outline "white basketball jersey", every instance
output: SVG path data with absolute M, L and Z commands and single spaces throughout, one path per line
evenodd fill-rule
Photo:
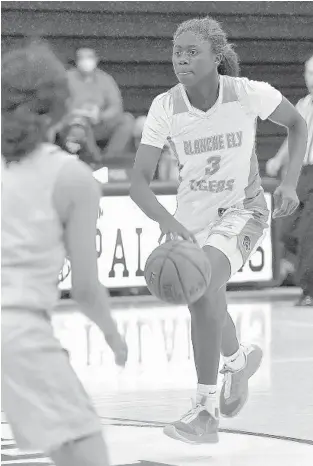
M 156 97 L 151 106 L 144 128 L 141 143 L 162 148 L 167 141 L 177 159 L 180 173 L 177 200 L 178 205 L 175 217 L 191 231 L 199 231 L 218 218 L 219 209 L 234 207 L 267 214 L 267 209 L 258 169 L 258 165 L 255 149 L 255 137 L 257 116 L 264 120 L 275 110 L 282 100 L 282 94 L 267 83 L 250 81 L 246 78 L 236 78 L 225 76 L 220 76 L 219 96 L 214 106 L 205 112 L 191 106 L 183 84 L 179 84 L 167 92 Z
M 20 161 L 10 163 L 8 167 L 2 165 L 2 191 L 1 234 L 2 309 L 20 309 L 50 311 L 57 302 L 58 294 L 58 276 L 65 259 L 64 230 L 54 205 L 53 196 L 57 179 L 62 169 L 66 163 L 76 163 L 75 158 L 62 151 L 56 146 L 49 144 L 42 144 L 32 153 Z

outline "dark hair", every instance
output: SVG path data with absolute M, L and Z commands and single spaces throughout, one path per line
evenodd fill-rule
M 210 41 L 214 53 L 222 57 L 221 61 L 218 67 L 218 73 L 223 75 L 238 76 L 240 71 L 239 62 L 239 58 L 236 52 L 235 52 L 232 44 L 228 43 L 226 34 L 218 22 L 210 17 L 209 16 L 202 18 L 197 18 L 183 22 L 177 29 L 174 35 L 174 42 L 183 32 L 190 31 L 201 37 L 204 41 Z
M 61 120 L 66 112 L 66 103 L 69 93 L 66 70 L 47 44 L 36 41 L 22 48 L 16 49 L 3 55 L 1 67 L 1 76 L 2 80 L 1 87 L 1 114 L 2 118 L 1 129 L 2 154 L 7 162 L 20 160 L 36 148 L 41 142 L 45 141 L 49 124 L 52 125 Z

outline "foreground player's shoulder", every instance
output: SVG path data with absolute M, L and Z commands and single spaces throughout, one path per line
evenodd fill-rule
M 98 182 L 94 179 L 92 171 L 88 165 L 77 158 L 72 157 L 68 157 L 67 162 L 63 166 L 60 172 L 59 179 L 64 184 L 65 188 L 71 188 L 72 190 L 76 190 L 80 192 L 84 190 L 89 190 L 95 191 L 99 194 L 99 186 Z
M 270 92 L 274 91 L 279 92 L 272 86 L 268 83 L 264 81 L 258 81 L 249 79 L 245 77 L 226 77 L 233 85 L 237 92 L 239 97 L 243 98 L 246 96 L 253 96 L 262 93 Z
M 94 179 L 92 171 L 89 166 L 77 158 L 78 157 L 67 156 L 59 171 L 56 182 L 55 191 L 59 197 L 67 200 L 72 203 L 80 202 L 84 198 L 88 197 L 93 198 L 100 198 L 100 187 L 98 182 Z
M 166 92 L 158 95 L 152 103 L 150 110 L 156 113 L 158 112 L 168 119 L 170 121 L 173 116 L 178 114 L 187 112 L 188 108 L 183 95 L 182 84 L 178 84 Z
M 166 92 L 160 94 L 156 96 L 152 102 L 150 109 L 153 113 L 157 115 L 158 114 L 165 116 L 169 119 L 173 114 L 173 100 L 172 89 L 171 89 Z
M 169 135 L 170 135 L 171 129 L 173 111 L 172 98 L 170 92 L 166 92 L 156 96 L 152 102 L 147 117 L 145 121 L 141 140 L 141 144 L 155 147 L 161 149 L 163 148 Z
M 271 113 L 275 110 L 282 101 L 282 94 L 267 82 L 251 80 L 245 77 L 232 78 L 238 97 L 238 99 L 244 108 L 250 113 L 261 118 L 263 120 L 267 119 Z

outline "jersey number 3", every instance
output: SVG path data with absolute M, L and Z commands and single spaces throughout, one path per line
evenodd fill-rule
M 213 156 L 207 159 L 207 165 L 205 171 L 205 175 L 213 175 L 218 172 L 220 168 L 220 164 L 221 158 L 220 156 Z

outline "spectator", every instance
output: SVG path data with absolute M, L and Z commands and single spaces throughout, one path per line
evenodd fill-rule
M 282 276 L 293 273 L 297 284 L 302 288 L 302 295 L 297 305 L 313 306 L 313 251 L 312 247 L 313 243 L 313 54 L 305 63 L 305 80 L 309 93 L 306 97 L 300 99 L 296 106 L 299 112 L 306 121 L 308 128 L 308 136 L 307 149 L 303 164 L 303 168 L 299 179 L 297 191 L 300 202 L 298 209 L 293 215 L 285 218 L 282 224 L 282 239 L 284 250 L 281 266 L 281 272 Z M 285 141 L 275 156 L 267 162 L 266 169 L 269 176 L 276 176 L 281 169 L 283 172 L 289 157 L 287 141 Z
M 70 104 L 71 114 L 75 118 L 74 125 L 77 131 L 87 128 L 87 138 L 91 148 L 93 145 L 91 138 L 101 147 L 105 146 L 105 151 L 102 156 L 102 159 L 116 158 L 127 152 L 127 146 L 131 140 L 134 122 L 132 115 L 124 113 L 122 99 L 120 91 L 114 79 L 108 74 L 98 68 L 98 58 L 94 50 L 87 48 L 82 48 L 77 51 L 76 60 L 77 68 L 71 69 L 68 73 L 71 96 L 71 100 Z M 88 134 L 88 124 L 86 127 L 86 120 L 93 132 Z

